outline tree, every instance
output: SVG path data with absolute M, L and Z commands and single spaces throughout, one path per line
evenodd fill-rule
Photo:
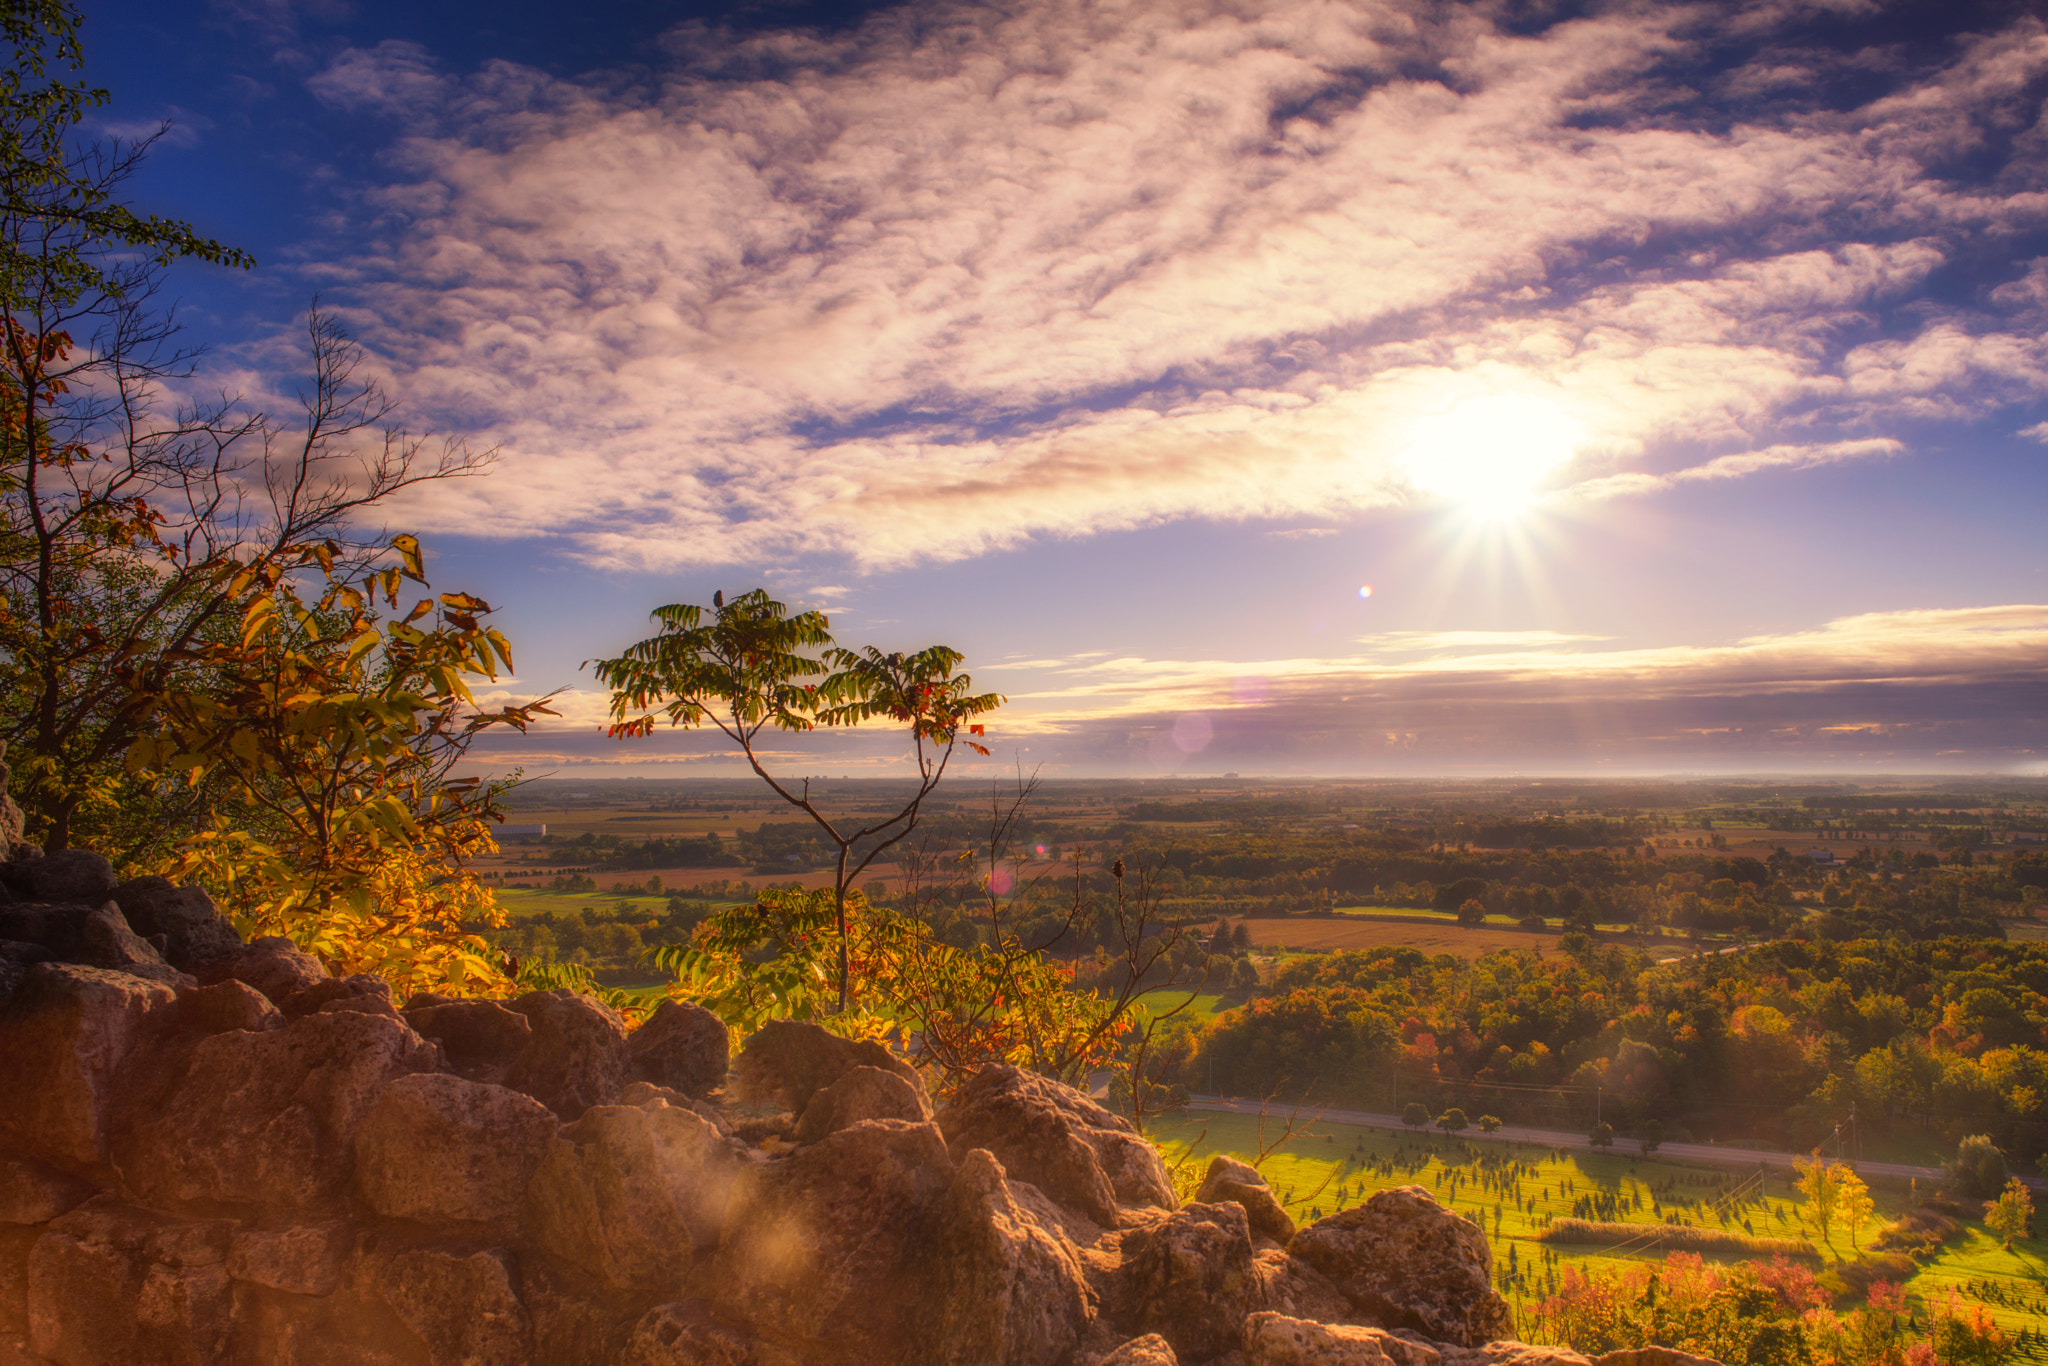
M 1660 1121 L 1653 1118 L 1645 1121 L 1639 1128 L 1639 1141 L 1642 1154 L 1647 1156 L 1655 1152 L 1663 1140 L 1663 1128 Z
M 1795 1160 L 1796 1175 L 1795 1188 L 1802 1198 L 1802 1215 L 1816 1230 L 1832 1251 L 1829 1235 L 1843 1212 L 1842 1200 L 1843 1186 L 1840 1178 L 1847 1170 L 1835 1164 L 1817 1158 L 1810 1160 Z
M 1489 1114 L 1480 1116 L 1476 1121 L 1477 1126 L 1482 1132 L 1490 1134 L 1498 1131 L 1502 1125 L 1502 1121 L 1497 1117 Z
M 1837 1216 L 1848 1234 L 1852 1251 L 1857 1249 L 1860 1229 L 1875 1216 L 1875 1203 L 1866 1184 L 1854 1170 L 1844 1164 L 1837 1167 L 1835 1175 L 1837 1189 L 1836 1200 Z
M 2007 1178 L 2004 1153 L 1987 1135 L 1969 1135 L 1959 1142 L 1955 1158 L 1947 1166 L 1947 1174 L 1950 1182 L 1960 1194 L 1982 1199 L 1992 1199 L 2002 1188 Z
M 1469 928 L 1481 926 L 1485 923 L 1486 911 L 1484 904 L 1475 898 L 1464 900 L 1457 910 L 1457 921 L 1460 926 Z
M 2010 1178 L 2000 1195 L 1984 1213 L 1984 1226 L 2000 1238 L 2004 1248 L 2009 1251 L 2015 1239 L 2029 1236 L 2034 1209 L 2031 1195 L 2025 1184 L 2016 1178 Z
M 971 694 L 971 678 L 956 672 L 963 656 L 940 645 L 910 654 L 844 649 L 834 644 L 825 615 L 816 611 L 793 614 L 758 588 L 728 601 L 717 593 L 708 622 L 702 607 L 677 603 L 654 610 L 658 633 L 595 665 L 597 679 L 612 690 L 610 736 L 650 736 L 660 718 L 672 727 L 714 726 L 738 747 L 755 773 L 784 801 L 804 812 L 836 849 L 834 897 L 839 956 L 837 979 L 838 1010 L 845 1011 L 851 1002 L 852 981 L 846 908 L 848 888 L 881 855 L 915 830 L 925 801 L 941 780 L 963 729 L 978 736 L 983 727 L 972 720 L 1002 705 L 998 694 Z M 767 769 L 759 741 L 763 730 L 802 732 L 889 718 L 909 725 L 918 784 L 912 798 L 884 819 L 856 825 L 828 816 L 811 795 L 810 780 L 779 779 Z M 969 738 L 965 743 L 984 755 L 989 751 Z
M 1436 1127 L 1441 1130 L 1453 1133 L 1460 1132 L 1469 1127 L 1469 1121 L 1464 1111 L 1457 1107 L 1451 1107 L 1436 1119 Z
M 1402 1120 L 1405 1125 L 1412 1128 L 1421 1128 L 1427 1126 L 1432 1119 L 1427 1107 L 1418 1102 L 1411 1102 L 1402 1109 Z
M 1589 1141 L 1593 1146 L 1605 1149 L 1611 1147 L 1614 1141 L 1614 1130 L 1611 1124 L 1603 1122 L 1596 1125 L 1589 1133 Z

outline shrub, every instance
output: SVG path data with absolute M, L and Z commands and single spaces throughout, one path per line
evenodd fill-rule
M 1412 1102 L 1403 1108 L 1402 1115 L 1403 1123 L 1412 1128 L 1422 1128 L 1430 1123 L 1431 1117 L 1428 1108 L 1418 1102 Z
M 1955 1158 L 1946 1166 L 1949 1183 L 1960 1193 L 1979 1199 L 1990 1199 L 1998 1195 L 2008 1178 L 2003 1151 L 1987 1135 L 1972 1135 L 1960 1140 Z
M 1802 1240 L 1756 1236 L 1738 1232 L 1676 1224 L 1653 1224 L 1592 1221 L 1559 1217 L 1536 1236 L 1542 1241 L 1612 1247 L 1626 1244 L 1691 1252 L 1729 1253 L 1742 1255 L 1811 1258 L 1818 1255 L 1811 1245 Z

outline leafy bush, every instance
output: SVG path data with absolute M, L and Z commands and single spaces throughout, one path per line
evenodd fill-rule
M 1961 1194 L 1980 1199 L 1990 1199 L 1998 1195 L 2008 1178 L 2004 1153 L 1988 1136 L 1979 1134 L 1966 1137 L 1959 1143 L 1955 1158 L 1947 1166 L 1947 1176 L 1952 1187 Z

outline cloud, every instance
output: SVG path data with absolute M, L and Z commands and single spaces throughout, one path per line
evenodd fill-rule
M 408 43 L 343 53 L 311 82 L 338 109 L 404 117 L 389 181 L 361 206 L 373 246 L 328 269 L 418 416 L 504 442 L 506 474 L 484 487 L 430 489 L 405 515 L 419 527 L 552 539 L 592 561 L 644 567 L 827 554 L 870 568 L 1187 518 L 1329 521 L 1419 497 L 1414 432 L 1476 395 L 1552 407 L 1585 441 L 1556 482 L 1602 497 L 1899 452 L 1902 420 L 1974 417 L 2048 392 L 2033 285 L 1987 291 L 1992 313 L 1937 302 L 1929 283 L 1971 241 L 2048 222 L 2039 137 L 1987 143 L 1983 128 L 2037 113 L 2048 31 L 2029 18 L 1884 79 L 1885 93 L 1861 105 L 1820 110 L 1767 41 L 1708 94 L 1667 74 L 1710 61 L 1725 17 L 1710 7 L 1647 4 L 1519 33 L 1494 27 L 1483 9 L 1367 0 L 1136 0 L 1120 7 L 1033 0 L 884 12 L 847 34 L 672 35 L 676 64 L 649 84 L 568 83 L 500 62 L 457 80 Z M 1954 178 L 1965 154 L 1996 165 L 1969 182 Z M 1745 12 L 1751 32 L 1796 14 Z

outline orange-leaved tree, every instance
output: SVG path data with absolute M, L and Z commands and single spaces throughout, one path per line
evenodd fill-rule
M 942 645 L 911 653 L 844 649 L 834 642 L 823 612 L 790 610 L 759 588 L 730 599 L 716 593 L 711 610 L 677 603 L 653 611 L 658 633 L 593 666 L 598 679 L 612 690 L 610 736 L 646 737 L 664 722 L 671 727 L 714 726 L 739 748 L 752 769 L 780 798 L 806 814 L 836 850 L 832 927 L 837 941 L 836 1002 L 842 1013 L 852 1004 L 851 938 L 847 914 L 849 887 L 879 856 L 912 833 L 960 742 L 986 756 L 988 749 L 971 738 L 984 730 L 978 719 L 1004 703 L 997 694 L 974 694 L 970 676 L 957 672 L 964 656 Z M 812 798 L 809 780 L 777 777 L 765 765 L 759 741 L 763 731 L 803 732 L 876 720 L 897 721 L 909 727 L 917 785 L 907 801 L 880 820 L 834 819 Z

